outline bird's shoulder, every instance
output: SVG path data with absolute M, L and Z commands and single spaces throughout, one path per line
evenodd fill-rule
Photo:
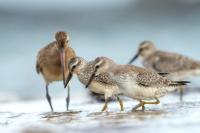
M 52 42 L 48 44 L 40 50 L 39 51 L 37 55 L 37 59 L 40 60 L 40 58 L 45 57 L 48 55 L 49 55 L 54 51 L 56 50 L 57 52 L 57 47 L 56 46 L 57 42 L 55 41 L 53 42 Z
M 150 62 L 152 69 L 158 72 L 175 72 L 185 70 L 194 69 L 198 67 L 200 67 L 200 63 L 186 56 L 179 54 L 167 52 L 161 51 L 157 51 L 151 56 L 147 59 L 148 61 L 149 62 Z

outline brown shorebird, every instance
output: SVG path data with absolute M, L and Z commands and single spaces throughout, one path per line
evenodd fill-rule
M 125 95 L 134 99 L 138 100 L 140 102 L 134 109 L 133 107 L 133 111 L 139 108 L 141 106 L 144 111 L 145 105 L 146 104 L 159 104 L 160 102 L 158 98 L 164 96 L 170 92 L 175 90 L 179 87 L 186 85 L 189 82 L 185 81 L 172 81 L 162 76 L 162 73 L 159 74 L 153 71 L 131 65 L 119 65 L 117 64 L 112 60 L 108 58 L 104 57 L 98 57 L 94 62 L 94 71 L 87 85 L 87 86 L 90 85 L 93 80 L 95 76 L 97 76 L 102 73 L 108 73 L 113 81 L 118 85 L 120 92 Z M 143 100 L 157 100 L 154 102 L 147 102 Z
M 170 73 L 167 77 L 171 79 L 172 80 L 186 80 L 194 76 L 199 76 L 200 74 L 200 62 L 194 60 L 185 56 L 179 54 L 162 51 L 158 50 L 152 42 L 148 41 L 143 41 L 139 46 L 138 52 L 137 53 L 132 59 L 129 63 L 130 64 L 140 56 L 143 62 L 143 65 L 147 68 L 157 72 L 168 73 Z M 180 99 L 182 102 L 183 89 L 182 87 L 180 90 Z
M 93 82 L 92 81 L 89 87 L 90 91 L 100 94 L 104 94 L 105 100 L 105 104 L 102 109 L 102 111 L 105 111 L 107 109 L 108 103 L 108 99 L 113 96 L 116 96 L 121 108 L 121 112 L 122 111 L 124 110 L 122 100 L 118 97 L 119 91 L 118 87 L 110 78 L 108 73 L 102 73 L 101 75 L 95 76 Z M 70 73 L 66 81 L 67 84 L 71 79 L 74 73 L 75 74 L 76 74 L 81 83 L 85 85 L 89 82 L 89 78 L 90 78 L 94 70 L 93 68 L 94 61 L 88 62 L 84 59 L 80 57 L 76 57 L 71 60 L 68 65 L 70 72 Z
M 36 69 L 37 73 L 39 74 L 41 73 L 46 83 L 46 97 L 50 106 L 51 110 L 52 111 L 53 111 L 53 107 L 51 101 L 51 96 L 50 98 L 48 87 L 51 82 L 55 81 L 59 81 L 63 80 L 63 83 L 66 89 L 65 80 L 66 82 L 66 76 L 68 76 L 69 72 L 67 65 L 70 60 L 76 56 L 74 50 L 70 47 L 69 46 L 69 36 L 67 33 L 60 31 L 55 34 L 56 41 L 54 41 L 49 44 L 40 50 L 37 56 Z M 66 102 L 67 110 L 68 110 L 69 103 L 70 99 L 70 89 L 68 85 L 68 95 L 66 99 L 67 104 Z

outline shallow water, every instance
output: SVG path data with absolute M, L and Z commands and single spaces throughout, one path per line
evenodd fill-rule
M 61 99 L 54 99 L 54 106 L 57 110 L 59 108 L 58 112 L 53 113 L 49 112 L 44 112 L 49 110 L 48 104 L 44 101 L 26 102 L 22 103 L 20 102 L 16 103 L 12 103 L 1 105 L 4 111 L 0 113 L 0 130 L 4 133 L 9 133 L 13 132 L 20 133 L 53 133 L 76 132 L 89 132 L 94 131 L 98 133 L 103 132 L 125 132 L 129 133 L 133 132 L 139 132 L 143 133 L 148 132 L 165 132 L 163 133 L 172 132 L 181 132 L 196 131 L 200 129 L 200 119 L 198 119 L 200 116 L 200 93 L 194 92 L 187 93 L 184 97 L 184 102 L 179 102 L 178 96 L 174 94 L 161 98 L 161 105 L 148 105 L 145 111 L 139 111 L 132 112 L 131 109 L 138 103 L 136 101 L 128 99 L 124 100 L 125 111 L 120 112 L 118 103 L 113 102 L 109 103 L 109 107 L 107 112 L 99 112 L 104 103 L 92 103 L 87 100 L 79 101 L 72 102 L 70 107 L 72 111 L 68 112 L 63 112 L 65 109 L 64 105 Z M 9 112 L 5 110 L 11 110 L 19 106 L 19 110 Z

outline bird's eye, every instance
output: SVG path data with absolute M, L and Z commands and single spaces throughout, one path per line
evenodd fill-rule
M 76 68 L 76 65 L 75 65 L 71 68 L 74 69 Z
M 71 71 L 72 73 L 76 67 L 77 66 L 72 66 Z
M 95 69 L 96 67 L 97 69 L 101 66 L 97 65 L 96 65 Z
M 139 50 L 141 51 L 148 50 L 150 48 L 148 47 L 144 47 Z

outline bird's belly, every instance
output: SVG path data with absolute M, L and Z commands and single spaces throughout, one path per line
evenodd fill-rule
M 198 69 L 196 70 L 190 70 L 186 71 L 188 70 L 184 71 L 176 72 L 169 74 L 168 78 L 172 80 L 188 80 L 188 79 L 196 76 L 200 76 L 200 70 Z
M 61 70 L 59 69 L 55 70 L 57 69 L 52 70 L 50 69 L 44 69 L 42 73 L 45 80 L 50 83 L 51 82 L 55 81 L 59 81 L 63 80 L 63 74 Z M 65 76 L 68 75 L 68 72 L 65 72 Z
M 100 94 L 111 93 L 112 95 L 119 94 L 119 90 L 117 86 L 116 85 L 112 85 L 104 84 L 93 81 L 90 85 L 89 88 L 92 92 L 99 93 Z
M 133 83 L 127 83 L 130 85 L 123 86 L 123 85 L 121 86 L 122 90 L 122 93 L 131 98 L 141 100 L 149 100 L 153 99 L 158 98 L 167 94 L 168 92 L 167 90 L 163 88 L 151 87 L 139 86 Z

